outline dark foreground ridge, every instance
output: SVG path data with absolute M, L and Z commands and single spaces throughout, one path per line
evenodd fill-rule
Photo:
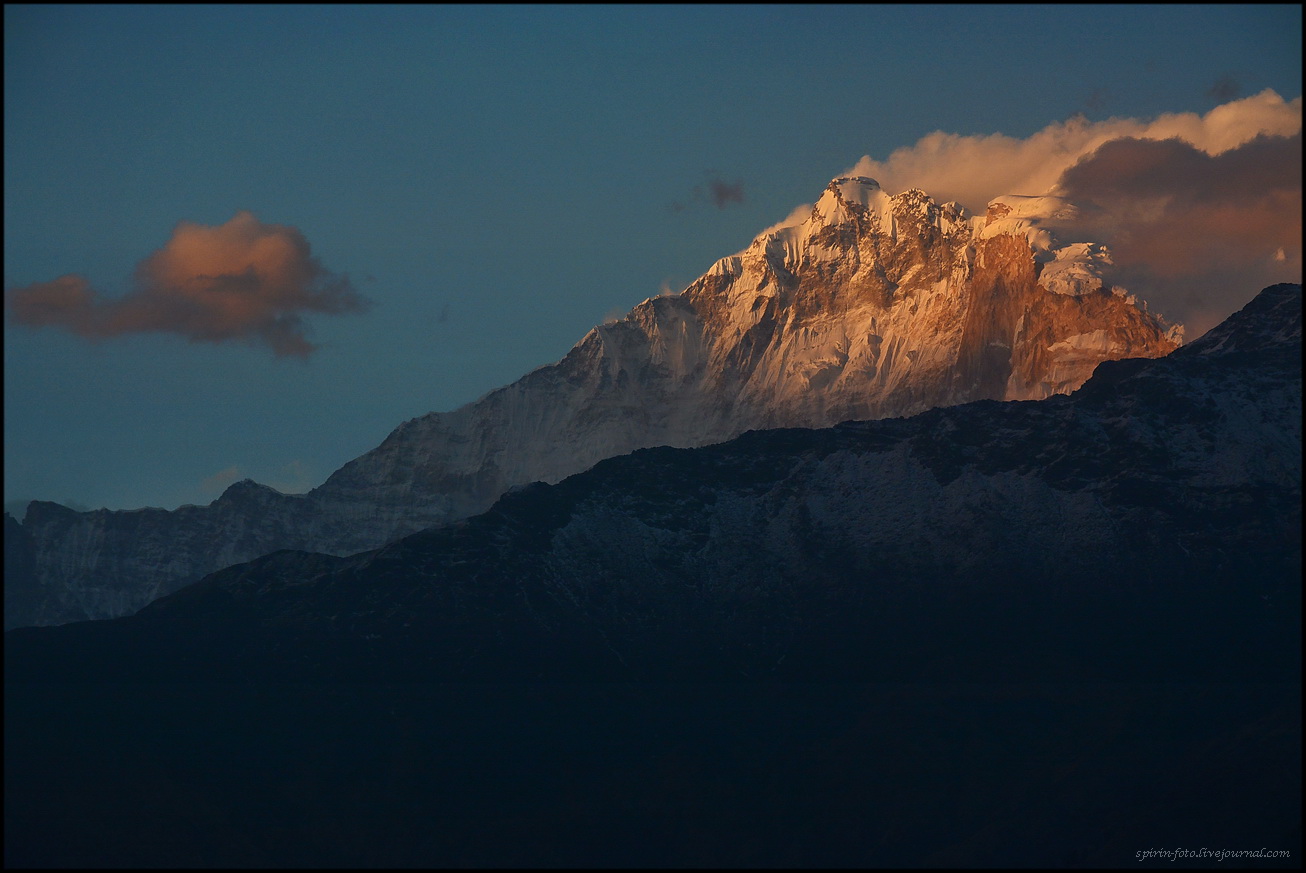
M 702 450 L 649 449 L 604 462 L 555 486 L 535 485 L 506 495 L 486 514 L 349 558 L 284 551 L 225 570 L 122 619 L 6 633 L 6 861 L 14 864 L 473 865 L 1138 865 L 1134 851 L 1167 846 L 1291 849 L 1282 867 L 1300 864 L 1301 286 L 1275 285 L 1199 341 L 1162 359 L 1108 362 L 1074 395 L 1024 403 L 981 402 L 899 419 L 812 430 L 760 431 Z

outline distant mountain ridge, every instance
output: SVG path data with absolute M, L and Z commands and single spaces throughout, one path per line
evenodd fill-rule
M 1031 403 L 980 401 L 902 419 L 852 422 L 831 428 L 755 431 L 726 443 L 695 449 L 650 448 L 611 459 L 553 486 L 540 484 L 503 496 L 489 512 L 349 558 L 284 550 L 225 570 L 118 621 L 12 631 L 6 637 L 13 675 L 227 677 L 253 674 L 323 679 L 362 675 L 409 681 L 778 679 L 788 681 L 988 681 L 996 670 L 1007 681 L 1166 681 L 1299 676 L 1301 587 L 1301 285 L 1274 285 L 1201 340 L 1162 359 L 1106 362 L 1078 392 Z
M 286 495 L 249 481 L 238 483 L 207 507 L 77 512 L 44 501 L 31 504 L 21 525 L 6 521 L 6 562 L 27 570 L 6 575 L 6 627 L 120 616 L 221 567 L 287 548 L 346 555 L 485 510 L 506 490 L 535 481 L 556 482 L 603 459 L 654 446 L 711 445 L 757 428 L 830 426 L 842 421 L 895 417 L 982 399 L 1038 399 L 1076 389 L 1102 360 L 1165 355 L 1179 345 L 1181 334 L 1100 278 L 1101 246 L 1058 242 L 1045 226 L 1065 204 L 1046 198 L 998 198 L 981 219 L 914 189 L 892 197 L 870 178 L 833 179 L 804 220 L 770 229 L 739 254 L 721 260 L 680 294 L 647 299 L 623 319 L 592 329 L 564 358 L 453 412 L 430 414 L 399 425 L 377 448 L 348 463 L 307 495 Z

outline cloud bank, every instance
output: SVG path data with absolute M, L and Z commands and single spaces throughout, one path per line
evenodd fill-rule
M 974 213 L 983 214 L 989 200 L 1004 194 L 1042 194 L 1054 186 L 1066 170 L 1110 140 L 1125 138 L 1162 140 L 1176 137 L 1213 156 L 1243 144 L 1260 135 L 1289 136 L 1302 130 L 1302 98 L 1285 101 L 1272 90 L 1216 107 L 1204 115 L 1193 113 L 1164 114 L 1153 120 L 1114 118 L 1096 123 L 1080 116 L 1048 126 L 1023 140 L 999 134 L 965 136 L 935 131 L 911 146 L 897 149 L 883 162 L 865 156 L 845 174 L 874 177 L 887 191 L 897 192 L 917 186 L 939 201 L 955 200 Z
M 917 186 L 939 201 L 955 200 L 981 216 L 991 199 L 1006 194 L 1057 194 L 1080 206 L 1078 219 L 1060 224 L 1055 231 L 1063 242 L 1101 242 L 1109 246 L 1116 264 L 1109 279 L 1135 293 L 1170 321 L 1184 323 L 1189 340 L 1200 336 L 1270 283 L 1301 281 L 1302 219 L 1302 98 L 1286 101 L 1269 89 L 1254 96 L 1228 102 L 1203 115 L 1189 113 L 1165 114 L 1153 120 L 1120 119 L 1092 122 L 1079 118 L 1051 125 L 1023 140 L 1001 135 L 965 136 L 936 132 L 878 162 L 866 156 L 848 173 L 876 178 L 891 193 Z
M 311 255 L 309 243 L 296 227 L 261 222 L 249 211 L 240 211 L 227 223 L 214 227 L 180 221 L 166 245 L 137 264 L 130 292 L 118 298 L 106 297 L 91 287 L 86 278 L 72 273 L 49 281 L 5 290 L 6 307 L 14 323 L 30 327 L 56 327 L 93 340 L 135 333 L 157 332 L 177 334 L 193 342 L 247 341 L 267 345 L 276 356 L 308 357 L 316 348 L 306 337 L 305 313 L 337 315 L 367 310 L 371 303 L 356 291 L 348 277 L 333 274 Z
M 1262 136 L 1214 156 L 1181 139 L 1151 140 L 1124 138 L 1108 142 L 1067 170 L 1058 182 L 1057 191 L 1081 207 L 1078 220 L 1068 229 L 1079 238 L 1107 241 L 1116 264 L 1110 279 L 1139 293 L 1156 309 L 1186 323 L 1190 338 L 1203 334 L 1264 286 L 1282 281 L 1302 281 L 1302 140 L 1300 131 L 1291 137 Z

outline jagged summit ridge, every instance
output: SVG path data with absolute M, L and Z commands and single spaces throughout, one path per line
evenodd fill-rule
M 653 446 L 694 447 L 728 440 L 748 430 L 791 426 L 822 427 L 849 420 L 897 417 L 980 399 L 1038 399 L 1078 388 L 1104 359 L 1163 356 L 1178 346 L 1179 337 L 1131 298 L 1097 280 L 1104 249 L 1061 244 L 1033 201 L 1005 214 L 1000 227 L 913 189 L 892 196 L 871 178 L 841 176 L 831 181 L 805 218 L 763 231 L 746 249 L 720 261 L 678 295 L 648 298 L 622 319 L 593 328 L 561 359 L 452 412 L 428 414 L 400 425 L 375 449 L 346 464 L 308 495 L 285 495 L 242 482 L 209 506 L 143 513 L 42 514 L 21 526 L 33 552 L 42 608 L 6 617 L 24 625 L 109 616 L 85 606 L 112 602 L 125 611 L 225 565 L 286 547 L 342 555 L 375 547 L 408 533 L 482 512 L 510 487 L 535 481 L 557 482 L 606 458 Z
M 761 250 L 771 259 L 775 269 L 793 273 L 805 251 L 809 259 L 828 259 L 846 254 L 846 247 L 831 244 L 849 233 L 870 233 L 897 242 L 899 216 L 914 218 L 913 224 L 922 222 L 950 235 L 966 223 L 964 210 L 955 203 L 938 205 L 920 189 L 912 189 L 891 197 L 873 178 L 859 177 L 838 177 L 831 181 L 805 218 L 773 227 L 760 234 L 744 252 L 719 262 L 716 268 L 723 272 L 737 272 L 743 256 Z

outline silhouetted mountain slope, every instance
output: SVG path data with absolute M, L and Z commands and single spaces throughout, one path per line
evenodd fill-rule
M 1235 862 L 1292 868 L 1301 853 L 1301 286 L 1272 286 L 1205 338 L 1162 359 L 1103 363 L 1081 391 L 1036 402 L 981 402 L 901 419 L 753 433 L 706 449 L 646 449 L 553 484 L 517 489 L 484 514 L 348 558 L 286 551 L 226 569 L 127 618 L 6 633 L 6 862 L 12 865 L 465 866 L 1213 866 L 1231 863 L 1209 857 L 1139 861 L 1143 850 L 1271 850 L 1289 854 Z

